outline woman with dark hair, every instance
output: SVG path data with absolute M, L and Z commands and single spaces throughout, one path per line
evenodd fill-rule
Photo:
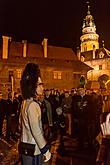
M 28 144 L 34 144 L 35 148 L 34 153 L 33 155 L 29 155 L 27 150 L 23 154 L 23 150 L 21 150 L 21 159 L 22 165 L 42 165 L 43 163 L 43 158 L 45 163 L 46 162 L 51 158 L 51 154 L 44 138 L 42 129 L 41 116 L 41 110 L 39 104 L 35 101 L 34 100 L 35 94 L 37 98 L 37 96 L 42 95 L 43 91 L 43 84 L 41 80 L 39 65 L 32 63 L 28 63 L 25 68 L 22 75 L 21 82 L 21 89 L 23 100 L 21 111 L 21 142 Z

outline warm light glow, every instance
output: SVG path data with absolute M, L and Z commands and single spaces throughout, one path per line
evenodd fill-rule
M 99 49 L 99 44 L 98 40 L 99 36 L 98 34 L 92 34 L 88 33 L 90 34 L 85 34 L 80 37 L 81 43 L 81 52 L 83 52 L 93 50 L 93 45 L 95 45 L 95 48 L 98 49 Z M 87 48 L 85 51 L 85 44 Z
M 23 69 L 19 69 L 15 70 L 17 71 L 17 78 L 21 78 L 22 70 Z
M 104 84 L 107 85 L 110 81 L 110 80 L 109 80 Z
M 62 72 L 58 71 L 54 71 L 53 74 L 54 79 L 61 79 L 62 77 Z

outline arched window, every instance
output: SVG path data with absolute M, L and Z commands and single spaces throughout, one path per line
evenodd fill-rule
M 87 44 L 85 44 L 84 47 L 84 51 L 87 51 Z

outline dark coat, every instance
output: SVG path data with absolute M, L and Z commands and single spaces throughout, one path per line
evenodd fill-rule
M 100 146 L 96 161 L 96 165 L 102 165 L 103 162 L 104 164 L 105 165 L 110 165 L 110 139 L 106 138 L 103 138 L 102 140 L 102 144 Z

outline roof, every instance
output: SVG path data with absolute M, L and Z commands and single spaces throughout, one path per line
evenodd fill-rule
M 48 58 L 54 59 L 58 59 L 73 60 L 77 60 L 76 54 L 75 54 L 71 48 L 60 47 L 52 46 L 47 46 L 47 53 Z M 27 43 L 27 57 L 43 57 L 43 46 L 39 44 Z M 9 57 L 13 57 L 17 56 L 18 57 L 22 57 L 23 51 L 23 43 L 21 42 L 17 42 L 13 41 L 10 43 L 9 52 Z
M 22 51 L 23 53 L 22 47 L 22 43 L 20 42 L 14 42 L 14 41 L 10 43 L 9 48 L 9 57 L 16 57 L 14 56 L 18 57 L 16 56 L 22 57 Z
M 17 60 L 18 66 L 20 62 L 21 66 L 24 63 L 26 63 L 26 61 L 31 62 L 33 61 L 37 63 L 43 67 L 45 67 L 44 66 L 57 68 L 62 69 L 67 68 L 65 69 L 70 69 L 74 72 L 86 72 L 93 69 L 84 63 L 78 60 L 76 55 L 71 48 L 60 47 L 52 46 L 49 45 L 47 48 L 47 58 L 44 58 L 43 52 L 43 46 L 39 44 L 27 43 L 27 55 L 24 59 L 22 55 L 23 53 L 23 44 L 22 42 L 18 42 L 12 41 L 9 46 L 9 57 L 6 61 L 6 59 L 2 60 L 6 62 L 7 60 L 13 65 Z
M 81 62 L 81 61 L 68 60 L 62 59 L 54 59 L 42 58 L 44 59 L 38 58 L 37 61 L 38 61 L 40 65 L 44 65 L 52 67 L 56 67 L 57 65 L 57 68 L 64 69 L 64 67 L 68 69 L 72 69 L 75 73 L 76 72 L 86 71 L 86 72 L 92 69 L 92 68 L 87 65 L 86 64 Z
M 56 59 L 56 58 L 60 59 L 71 60 L 77 60 L 77 58 L 75 54 L 71 48 L 58 47 L 54 46 L 48 46 L 48 58 L 52 58 Z
M 103 47 L 103 48 L 96 49 L 95 54 L 95 59 L 105 58 L 109 58 L 110 56 L 110 51 Z M 80 55 L 84 56 L 85 60 L 85 61 L 89 61 L 93 60 L 93 50 L 89 51 L 80 53 L 82 54 Z
M 37 58 L 33 57 L 29 57 L 25 58 L 19 57 L 12 57 L 14 58 L 9 58 L 8 60 L 8 64 L 9 62 L 11 67 L 12 65 L 14 68 L 16 62 L 16 67 L 17 65 L 19 68 L 19 63 L 21 67 L 30 62 L 38 63 L 39 64 L 41 68 L 45 68 L 45 66 L 48 68 L 53 68 L 55 71 L 55 69 L 58 70 L 71 70 L 73 72 L 79 73 L 77 72 L 84 73 L 88 73 L 86 72 L 93 69 L 87 65 L 86 64 L 82 62 L 77 60 L 77 61 L 72 60 L 58 59 L 51 59 L 47 58 L 35 57 Z M 5 65 L 4 66 L 7 64 L 7 60 L 5 59 L 1 59 L 1 63 Z

